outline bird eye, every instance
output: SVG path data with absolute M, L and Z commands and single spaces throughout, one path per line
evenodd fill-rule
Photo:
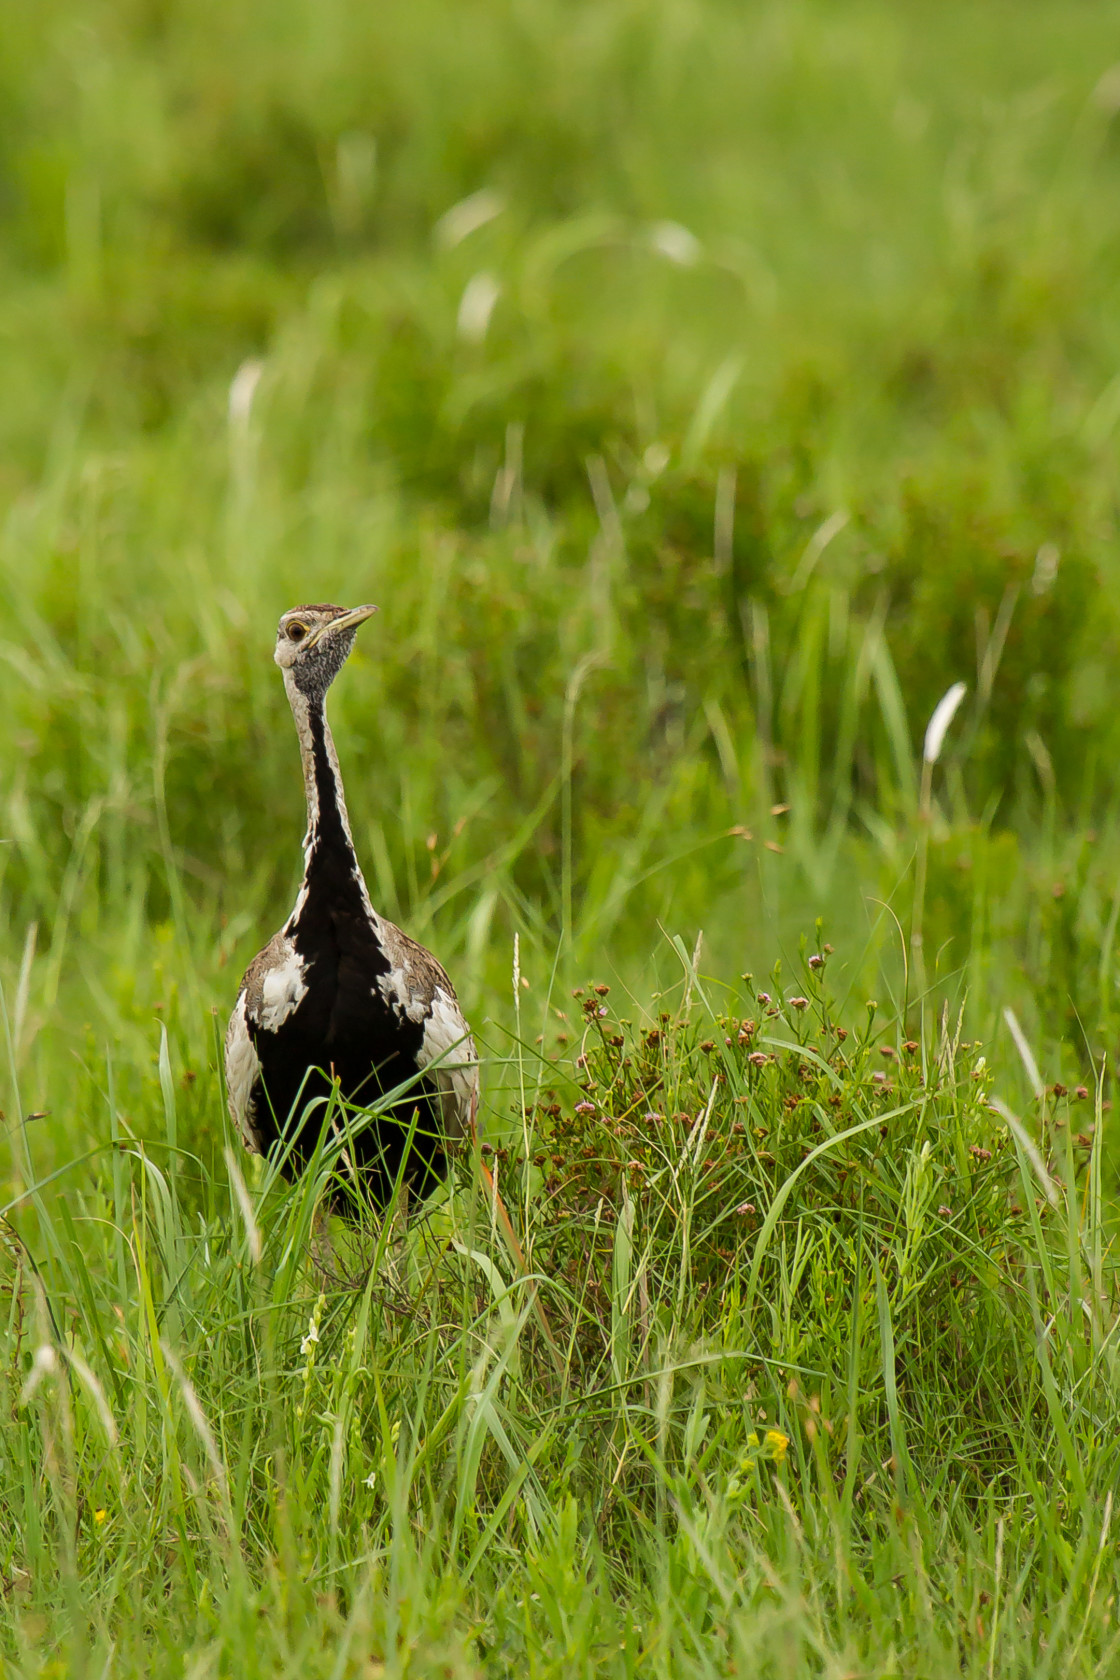
M 288 639 L 296 643 L 302 642 L 307 633 L 307 627 L 298 621 L 288 626 L 287 631 Z

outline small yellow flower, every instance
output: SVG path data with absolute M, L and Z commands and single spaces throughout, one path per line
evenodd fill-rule
M 789 1439 L 782 1431 L 771 1429 L 766 1431 L 764 1444 L 770 1456 L 775 1463 L 781 1463 L 785 1461 L 789 1444 Z
M 778 1429 L 767 1429 L 761 1439 L 757 1431 L 751 1431 L 747 1438 L 748 1452 L 741 1461 L 741 1469 L 745 1471 L 750 1469 L 758 1458 L 767 1459 L 776 1464 L 782 1464 L 787 1456 L 790 1438 Z
M 108 1514 L 106 1508 L 99 1508 L 94 1510 L 93 1514 L 93 1518 L 96 1525 L 100 1526 L 105 1523 Z

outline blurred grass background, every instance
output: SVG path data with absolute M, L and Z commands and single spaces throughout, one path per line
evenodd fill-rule
M 676 931 L 706 926 L 716 967 L 755 963 L 790 915 L 822 911 L 864 932 L 852 878 L 905 913 L 921 733 L 938 696 L 958 678 L 971 690 L 937 780 L 927 936 L 990 1018 L 990 982 L 1070 989 L 1092 1015 L 1111 991 L 1112 872 L 1118 697 L 1114 467 L 1120 395 L 1114 303 L 1119 82 L 1109 16 L 1097 8 L 659 4 L 74 6 L 51 2 L 3 19 L 3 660 L 6 941 L 57 924 L 60 881 L 89 935 L 170 915 L 169 862 L 182 871 L 192 920 L 224 917 L 238 960 L 291 890 L 299 816 L 292 742 L 268 651 L 277 613 L 300 598 L 378 598 L 384 612 L 335 703 L 362 845 L 382 904 L 469 954 L 473 1007 L 514 927 L 565 943 L 565 962 L 645 960 L 659 917 Z
M 208 1160 L 225 1136 L 211 1008 L 224 1020 L 243 964 L 287 911 L 298 872 L 302 809 L 295 740 L 270 652 L 278 613 L 304 599 L 381 603 L 331 704 L 358 846 L 376 902 L 442 955 L 490 1049 L 557 1030 L 548 999 L 589 974 L 621 983 L 642 1015 L 704 934 L 701 969 L 721 983 L 786 962 L 820 915 L 853 995 L 914 1002 L 905 964 L 918 847 L 929 846 L 924 918 L 929 1024 L 947 1000 L 998 1050 L 1001 1088 L 1018 1100 L 1028 1086 L 1000 1015 L 1015 1007 L 1048 1080 L 1108 1079 L 1120 1024 L 1114 959 L 1120 910 L 1120 611 L 1116 476 L 1120 431 L 1120 73 L 1114 9 L 1085 3 L 820 0 L 393 0 L 366 8 L 336 0 L 44 0 L 0 12 L 0 957 L 13 1054 L 41 1174 L 102 1141 L 105 1045 L 135 1135 L 165 1139 L 153 1015 L 168 1022 L 184 1138 Z M 922 808 L 920 746 L 933 706 L 954 681 L 969 685 Z M 516 932 L 530 988 L 516 1024 L 509 983 Z
M 224 1009 L 240 966 L 291 899 L 302 816 L 294 743 L 269 651 L 278 612 L 302 599 L 377 599 L 383 610 L 333 701 L 351 806 L 375 897 L 453 965 L 471 1013 L 503 1013 L 513 932 L 561 979 L 610 970 L 647 993 L 679 966 L 662 934 L 704 935 L 713 974 L 766 967 L 821 913 L 870 986 L 903 995 L 902 940 L 920 831 L 930 834 L 925 939 L 931 967 L 987 1034 L 1009 1000 L 1071 1075 L 1113 1042 L 1120 847 L 1111 767 L 1120 752 L 1115 476 L 1120 379 L 1115 303 L 1119 85 L 1110 17 L 1097 7 L 685 3 L 226 6 L 48 1 L 0 21 L 0 274 L 4 371 L 0 790 L 3 941 L 13 987 L 31 923 L 47 975 L 23 1022 L 43 1108 L 75 1033 L 117 1031 L 177 986 Z M 935 779 L 932 824 L 920 822 L 918 751 L 932 706 L 954 680 L 970 686 Z

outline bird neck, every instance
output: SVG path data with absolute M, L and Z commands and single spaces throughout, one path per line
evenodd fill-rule
M 309 869 L 315 856 L 327 852 L 347 854 L 356 877 L 360 875 L 353 844 L 339 764 L 325 709 L 325 696 L 307 697 L 286 672 L 285 683 L 298 734 L 304 777 L 308 821 L 304 844 L 305 866 Z

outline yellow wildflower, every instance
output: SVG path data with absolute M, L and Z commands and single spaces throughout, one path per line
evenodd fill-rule
M 107 1510 L 103 1508 L 94 1509 L 93 1516 L 95 1524 L 99 1526 L 103 1525 L 107 1518 Z
M 779 1464 L 784 1462 L 788 1453 L 789 1439 L 782 1431 L 775 1429 L 767 1429 L 761 1439 L 757 1431 L 751 1431 L 747 1438 L 748 1453 L 744 1456 L 741 1467 L 745 1470 L 751 1468 L 757 1456 Z
M 787 1455 L 789 1439 L 784 1433 L 776 1429 L 770 1429 L 766 1431 L 764 1442 L 769 1455 L 775 1463 L 783 1463 Z

